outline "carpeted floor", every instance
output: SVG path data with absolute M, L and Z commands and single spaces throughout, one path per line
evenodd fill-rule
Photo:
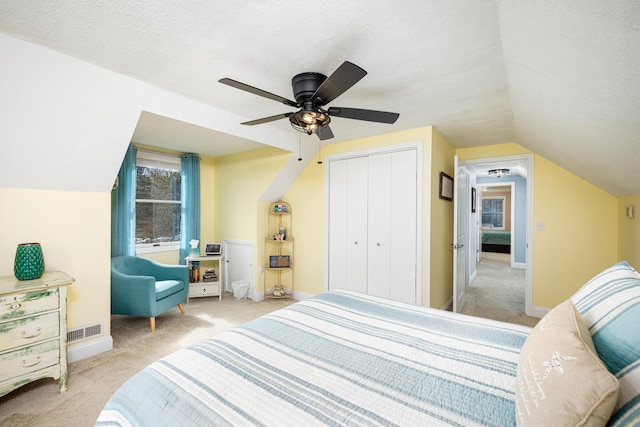
M 232 294 L 225 294 L 221 303 L 215 298 L 197 298 L 185 305 L 186 315 L 181 315 L 177 306 L 156 318 L 156 332 L 150 333 L 149 319 L 124 316 L 115 316 L 112 323 L 113 350 L 69 364 L 68 392 L 62 394 L 58 393 L 58 383 L 52 379 L 43 379 L 24 386 L 0 398 L 0 426 L 29 427 L 49 426 L 82 427 L 93 425 L 100 411 L 113 392 L 128 378 L 152 362 L 174 351 L 217 334 L 231 327 L 245 322 L 290 304 L 292 300 L 269 300 L 262 302 L 245 301 L 239 302 L 235 301 Z
M 236 302 L 231 294 L 225 294 L 221 303 L 215 298 L 192 299 L 190 304 L 185 305 L 186 314 L 182 316 L 176 307 L 156 318 L 156 333 L 150 332 L 148 319 L 123 316 L 115 316 L 112 322 L 112 333 L 114 348 L 110 351 L 69 364 L 68 392 L 59 394 L 57 382 L 50 379 L 43 379 L 27 385 L 0 398 L 0 426 L 29 427 L 49 426 L 79 427 L 92 426 L 102 408 L 113 392 L 131 376 L 152 362 L 174 351 L 217 334 L 227 329 L 288 305 L 294 301 L 287 300 L 270 300 L 262 302 L 245 301 Z M 524 270 L 511 270 L 503 261 L 485 257 L 478 267 L 478 279 L 467 289 L 467 301 L 463 313 L 533 326 L 537 320 L 524 315 Z M 522 285 L 516 285 L 516 278 L 521 278 Z
M 524 311 L 525 307 L 525 269 L 514 269 L 510 267 L 509 254 L 483 253 L 482 259 L 477 266 L 477 276 L 473 283 L 467 287 L 465 301 L 462 312 L 466 314 L 529 326 L 535 326 L 540 318 L 527 316 Z

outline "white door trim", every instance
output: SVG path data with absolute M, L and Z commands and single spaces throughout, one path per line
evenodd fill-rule
M 460 161 L 465 165 L 506 162 L 517 160 L 525 160 L 527 164 L 526 193 L 527 202 L 526 237 L 526 266 L 525 299 L 525 313 L 530 316 L 543 317 L 546 311 L 534 309 L 532 300 L 533 296 L 533 273 L 534 261 L 533 257 L 534 207 L 534 154 L 523 154 L 519 155 L 485 158 Z

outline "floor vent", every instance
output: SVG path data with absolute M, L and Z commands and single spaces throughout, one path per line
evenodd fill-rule
M 67 333 L 67 342 L 71 343 L 81 341 L 96 336 L 103 334 L 103 323 L 101 322 L 95 324 L 87 325 L 69 330 Z

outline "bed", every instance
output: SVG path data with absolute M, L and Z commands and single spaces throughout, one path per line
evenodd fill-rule
M 511 253 L 511 232 L 508 230 L 504 230 L 482 229 L 482 251 L 486 252 L 507 253 Z
M 566 367 L 564 377 L 574 376 L 577 383 L 552 384 L 549 394 L 559 394 L 538 404 L 540 387 L 526 386 L 531 369 L 520 372 L 535 357 L 524 351 L 530 346 L 546 348 L 543 357 L 548 359 L 552 351 L 539 343 L 530 344 L 531 339 L 559 328 L 532 328 L 400 303 L 347 291 L 331 291 L 292 305 L 232 329 L 154 362 L 124 383 L 109 400 L 96 422 L 96 426 L 235 425 L 291 426 L 333 425 L 340 426 L 384 425 L 391 426 L 493 426 L 536 425 L 525 421 L 551 415 L 554 426 L 563 422 L 549 405 L 566 405 L 564 399 L 579 399 L 570 406 L 577 408 L 586 401 L 586 413 L 598 415 L 605 399 L 604 417 L 609 418 L 617 401 L 618 381 L 596 357 L 589 357 L 601 371 L 572 373 L 573 363 Z M 588 312 L 594 305 L 587 295 L 570 306 L 576 318 L 579 304 Z M 594 391 L 585 377 L 594 378 L 593 383 L 608 389 Z M 626 419 L 622 409 L 616 407 L 617 421 Z M 639 342 L 630 340 L 630 348 L 640 348 Z M 630 407 L 640 414 L 640 402 Z M 553 325 L 552 318 L 538 324 Z M 563 314 L 554 309 L 546 316 Z M 640 278 L 638 274 L 638 294 L 640 300 Z M 559 342 L 571 341 L 562 335 Z M 519 358 L 527 354 L 526 363 Z

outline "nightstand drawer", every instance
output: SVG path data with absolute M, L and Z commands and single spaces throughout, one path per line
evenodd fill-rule
M 0 331 L 2 331 L 2 338 L 0 341 L 0 351 L 23 346 L 59 336 L 60 330 L 59 312 L 56 311 L 42 315 L 0 322 Z
M 0 378 L 7 379 L 31 373 L 60 363 L 60 344 L 55 340 L 39 344 L 0 354 Z
M 212 296 L 216 296 L 220 295 L 220 283 L 211 283 L 203 282 L 201 283 L 189 284 L 189 297 L 198 296 L 203 296 L 207 295 Z
M 5 320 L 15 318 L 21 316 L 56 309 L 59 307 L 59 288 L 39 290 L 29 292 L 0 296 L 0 320 Z

